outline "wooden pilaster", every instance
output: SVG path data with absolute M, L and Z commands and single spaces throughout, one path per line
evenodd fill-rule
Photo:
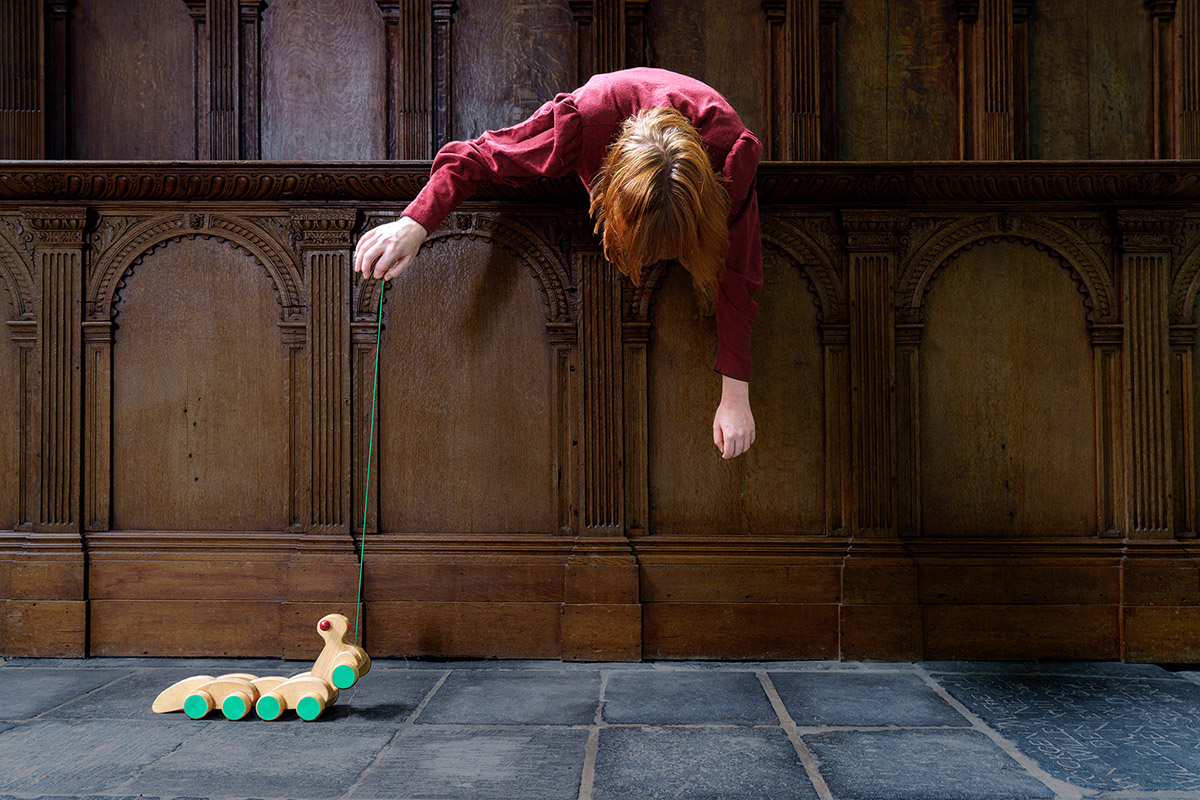
M 893 276 L 896 261 L 897 235 L 907 222 L 905 212 L 845 211 L 841 217 L 846 230 L 849 265 L 852 459 L 855 501 L 852 529 L 855 536 L 892 538 L 896 535 L 896 494 L 895 401 L 896 363 Z
M 959 26 L 959 61 L 960 157 L 964 159 L 1012 159 L 1027 153 L 1027 100 L 1028 22 L 1032 0 L 954 0 Z
M 454 13 L 457 7 L 457 0 L 432 0 L 432 55 L 433 139 L 433 152 L 453 139 L 453 104 L 452 89 L 453 85 L 452 30 Z
M 1173 534 L 1172 505 L 1172 470 L 1169 392 L 1169 357 L 1167 280 L 1171 270 L 1171 238 L 1179 227 L 1179 215 L 1152 211 L 1120 211 L 1116 217 L 1120 231 L 1126 337 L 1125 346 L 1125 397 L 1126 447 L 1128 470 L 1128 518 L 1125 535 L 1130 538 L 1166 538 Z
M 388 122 L 388 158 L 424 159 L 433 157 L 433 112 L 431 100 L 433 85 L 432 60 L 432 5 L 426 0 L 376 0 L 384 16 L 386 28 L 387 66 L 386 115 Z
M 353 209 L 305 210 L 293 211 L 292 219 L 300 235 L 300 248 L 307 284 L 309 312 L 307 329 L 311 406 L 311 507 L 308 521 L 311 531 L 334 534 L 348 533 L 352 528 L 350 473 L 350 337 L 350 296 L 352 236 L 357 214 Z

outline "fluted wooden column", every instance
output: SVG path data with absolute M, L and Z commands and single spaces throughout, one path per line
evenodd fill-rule
M 315 532 L 337 534 L 348 533 L 352 527 L 350 476 L 350 300 L 352 235 L 357 213 L 351 209 L 306 210 L 293 211 L 292 217 L 300 236 L 300 247 L 307 284 L 309 312 L 307 329 L 311 402 L 311 488 L 310 529 Z
M 1122 211 L 1116 216 L 1120 230 L 1126 336 L 1125 343 L 1126 446 L 1128 470 L 1128 518 L 1126 535 L 1130 538 L 1164 538 L 1172 535 L 1172 481 L 1170 444 L 1168 308 L 1167 283 L 1171 268 L 1171 238 L 1179 227 L 1178 215 L 1149 211 Z
M 625 433 L 622 285 L 623 277 L 594 246 L 580 238 L 572 255 L 573 269 L 580 287 L 578 359 L 582 375 L 582 420 L 580 433 L 581 495 L 578 505 L 581 517 L 577 535 L 565 569 L 562 626 L 564 660 L 637 660 L 641 654 L 641 610 L 638 587 L 638 569 L 626 535 Z
M 831 534 L 843 534 L 849 529 L 851 513 L 850 508 L 853 498 L 850 449 L 851 445 L 850 339 L 848 325 L 841 322 L 821 324 L 820 331 L 823 349 L 824 377 L 826 390 L 825 437 L 826 495 L 825 502 L 826 516 L 825 531 Z
M 904 212 L 845 211 L 841 218 L 848 235 L 847 248 L 849 258 L 851 398 L 853 442 L 852 457 L 855 496 L 853 530 L 855 536 L 894 538 L 896 534 L 895 367 L 896 363 L 893 276 L 896 260 L 897 234 L 905 224 Z
M 0 8 L 0 53 L 4 53 L 4 69 L 0 70 L 0 159 L 61 159 L 66 157 L 67 85 L 69 52 L 68 25 L 70 0 L 7 0 Z
M 185 0 L 195 24 L 194 48 L 196 131 L 196 157 L 202 159 L 227 160 L 259 157 L 261 152 L 261 135 L 258 111 L 260 96 L 260 42 L 261 16 L 265 0 Z
M 764 0 L 761 4 L 767 19 L 766 47 L 768 80 L 766 85 L 769 135 L 765 144 L 764 158 L 776 160 L 831 160 L 836 158 L 836 22 L 843 0 Z
M 1027 28 L 1032 0 L 955 0 L 953 7 L 959 18 L 960 157 L 964 159 L 1011 159 L 1027 152 L 1027 143 L 1017 139 L 1026 135 L 1026 129 L 1028 38 Z
M 1184 94 L 1183 101 L 1187 103 L 1188 79 L 1195 70 L 1194 63 L 1189 63 L 1187 56 L 1189 43 L 1184 36 L 1177 42 L 1177 24 L 1181 22 L 1186 25 L 1189 17 L 1195 14 L 1194 4 L 1186 1 L 1181 8 L 1183 20 L 1177 20 L 1176 0 L 1145 0 L 1145 6 L 1150 19 L 1152 56 L 1152 90 L 1151 105 L 1153 158 L 1179 158 L 1180 130 L 1180 88 Z M 1177 49 L 1182 49 L 1184 56 L 1181 64 L 1177 59 Z
M 22 207 L 26 227 L 33 232 L 35 273 L 38 285 L 37 336 L 38 379 L 34 413 L 37 420 L 34 490 L 36 499 L 32 529 L 12 570 L 8 605 L 6 647 L 8 654 L 82 656 L 86 649 L 85 557 L 81 535 L 82 397 L 82 310 L 85 209 L 66 207 Z
M 432 60 L 432 4 L 426 0 L 376 0 L 385 20 L 387 73 L 386 102 L 388 158 L 426 159 L 433 157 L 433 112 L 431 99 L 433 87 Z
M 452 93 L 453 83 L 452 30 L 454 13 L 457 8 L 457 0 L 432 0 L 432 29 L 433 35 L 432 50 L 433 142 L 434 151 L 453 139 L 453 97 Z

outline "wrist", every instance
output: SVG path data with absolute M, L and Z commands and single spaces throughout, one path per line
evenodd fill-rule
M 748 405 L 749 401 L 749 382 L 736 379 L 722 374 L 722 396 L 721 400 L 722 404 L 735 402 L 744 405 Z
M 428 236 L 428 232 L 426 228 L 412 216 L 405 215 L 400 217 L 400 222 L 406 227 L 412 230 L 414 234 L 418 233 L 421 235 L 422 239 Z

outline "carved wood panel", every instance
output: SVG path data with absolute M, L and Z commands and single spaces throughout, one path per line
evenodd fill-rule
M 1024 535 L 1034 531 L 1054 531 L 1054 535 L 1095 536 L 1096 420 L 1092 409 L 1093 377 L 1085 309 L 1068 273 L 1033 247 L 1013 242 L 985 243 L 960 253 L 940 273 L 929 290 L 920 353 L 920 442 L 921 514 L 924 534 L 941 536 Z M 999 303 L 1020 304 L 1020 316 L 1000 313 Z
M 557 529 L 556 478 L 551 468 L 556 420 L 551 403 L 553 376 L 547 330 L 547 308 L 533 271 L 509 250 L 488 245 L 483 230 L 434 236 L 411 270 L 387 288 L 380 374 L 378 462 L 381 530 L 390 532 L 549 533 Z M 449 272 L 443 266 L 452 263 L 472 263 L 471 270 Z M 470 421 L 485 419 L 489 424 L 476 426 Z M 370 392 L 369 380 L 360 386 Z
M 289 407 L 287 400 L 287 352 L 279 328 L 279 301 L 267 273 L 249 254 L 212 238 L 170 241 L 141 257 L 126 276 L 118 296 L 112 372 L 113 432 L 113 528 L 120 530 L 228 530 L 247 531 L 282 530 L 288 527 Z M 186 272 L 190 279 L 181 283 L 177 276 Z
M 278 0 L 267 4 L 262 23 L 262 157 L 270 159 L 328 159 L 351 160 L 388 158 L 385 88 L 387 76 L 385 30 L 382 14 L 374 0 Z
M 71 5 L 70 38 L 71 43 L 69 157 L 87 159 L 189 159 L 197 156 L 195 132 L 196 120 L 191 55 L 194 51 L 193 23 L 184 2 L 156 0 L 80 0 Z

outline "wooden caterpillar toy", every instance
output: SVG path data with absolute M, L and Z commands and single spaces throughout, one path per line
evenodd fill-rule
M 201 719 L 218 706 L 226 718 L 236 720 L 247 716 L 252 708 L 262 720 L 278 719 L 287 709 L 294 709 L 301 718 L 307 721 L 315 720 L 329 706 L 336 702 L 340 690 L 349 688 L 370 671 L 371 661 L 365 650 L 346 641 L 349 621 L 341 614 L 330 614 L 320 619 L 317 628 L 326 643 L 312 669 L 289 678 L 276 676 L 258 677 L 243 672 L 216 676 L 194 676 L 177 682 L 158 695 L 151 708 L 156 714 L 183 710 L 191 719 Z

